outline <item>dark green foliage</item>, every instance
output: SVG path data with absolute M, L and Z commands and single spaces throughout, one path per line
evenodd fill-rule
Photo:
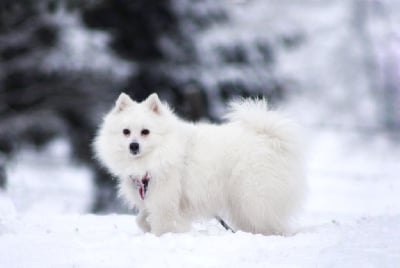
M 163 59 L 166 55 L 160 46 L 158 40 L 163 35 L 179 35 L 177 18 L 173 11 L 169 0 L 160 0 L 156 1 L 152 0 L 144 1 L 119 0 L 113 1 L 99 1 L 99 4 L 88 8 L 83 12 L 83 21 L 90 27 L 100 29 L 111 32 L 113 37 L 110 46 L 115 50 L 117 54 L 123 58 L 135 61 L 151 61 Z

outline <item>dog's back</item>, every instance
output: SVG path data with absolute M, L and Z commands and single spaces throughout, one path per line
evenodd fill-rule
M 227 221 L 237 228 L 245 231 L 268 234 L 275 233 L 284 233 L 291 215 L 295 212 L 301 203 L 305 186 L 302 165 L 301 149 L 295 124 L 278 113 L 267 110 L 267 106 L 265 100 L 247 100 L 231 103 L 231 109 L 227 116 L 228 122 L 222 125 L 213 125 L 201 124 L 197 126 L 191 144 L 187 161 L 187 176 L 183 179 L 184 191 L 197 214 L 221 214 L 228 217 Z

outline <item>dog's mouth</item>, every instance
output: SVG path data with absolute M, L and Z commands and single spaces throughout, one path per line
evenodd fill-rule
M 141 177 L 136 177 L 130 176 L 130 177 L 133 182 L 135 186 L 138 190 L 139 195 L 142 201 L 143 200 L 144 200 L 146 196 L 149 182 L 151 178 L 148 172 L 146 172 L 144 176 L 140 178 Z

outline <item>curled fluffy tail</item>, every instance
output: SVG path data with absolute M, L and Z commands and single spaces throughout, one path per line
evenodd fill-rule
M 229 104 L 229 111 L 225 117 L 229 122 L 238 122 L 242 124 L 246 127 L 256 132 L 267 136 L 281 146 L 284 145 L 291 145 L 292 149 L 296 149 L 293 147 L 298 147 L 300 134 L 299 128 L 295 123 L 284 116 L 280 113 L 275 111 L 269 111 L 266 99 L 242 99 L 240 100 L 235 100 Z

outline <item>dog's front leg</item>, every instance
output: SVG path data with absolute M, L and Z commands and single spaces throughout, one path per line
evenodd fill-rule
M 154 195 L 149 195 L 146 205 L 149 213 L 148 217 L 148 221 L 150 225 L 151 232 L 157 235 L 161 235 L 165 233 L 171 232 L 176 233 L 185 232 L 190 229 L 190 224 L 188 220 L 183 216 L 180 210 L 180 203 L 181 195 L 180 185 L 178 181 L 169 181 L 157 186 L 157 191 L 154 192 Z
M 186 220 L 182 218 L 178 211 L 171 207 L 162 206 L 152 211 L 149 215 L 149 221 L 151 232 L 158 236 L 168 232 L 177 233 L 185 232 L 190 230 L 190 224 Z
M 149 232 L 151 231 L 151 227 L 148 221 L 148 215 L 149 215 L 146 209 L 141 209 L 138 214 L 136 218 L 136 222 L 143 232 Z

